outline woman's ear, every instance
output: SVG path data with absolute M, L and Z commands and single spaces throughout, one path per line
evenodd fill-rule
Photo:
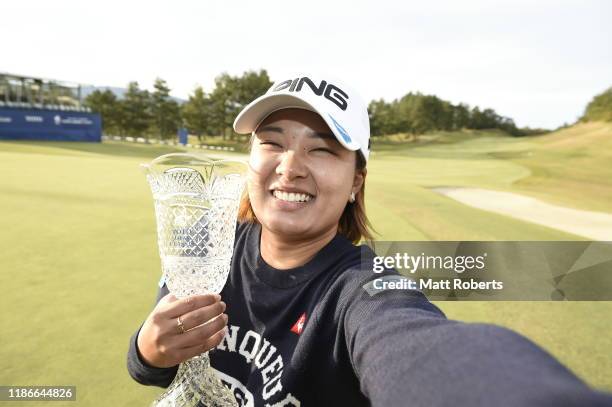
M 352 192 L 356 194 L 360 191 L 365 180 L 367 173 L 367 169 L 363 168 L 365 169 L 355 171 L 355 174 L 352 187 Z

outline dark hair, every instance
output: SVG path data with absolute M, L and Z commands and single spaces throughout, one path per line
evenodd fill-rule
M 338 233 L 346 237 L 347 239 L 356 244 L 362 239 L 372 240 L 373 228 L 366 215 L 365 206 L 365 173 L 364 174 L 364 181 L 359 191 L 355 196 L 355 201 L 347 204 L 340 218 L 338 226 Z M 244 193 L 241 200 L 238 213 L 238 222 L 258 222 L 251 205 L 248 193 Z M 365 172 L 366 165 L 366 161 L 361 152 L 359 150 L 356 154 L 356 171 L 361 172 Z M 252 146 L 253 140 L 253 135 L 250 141 L 250 146 Z

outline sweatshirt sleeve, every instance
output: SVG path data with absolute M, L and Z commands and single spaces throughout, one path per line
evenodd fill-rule
M 370 295 L 359 285 L 347 303 L 344 316 L 344 328 L 348 352 L 361 388 L 373 407 L 416 406 L 494 406 L 498 407 L 533 406 L 612 406 L 612 396 L 593 391 L 548 353 L 524 337 L 511 330 L 490 324 L 464 323 L 450 320 L 420 292 L 409 290 L 387 290 Z
M 167 388 L 173 380 L 178 370 L 178 365 L 173 367 L 165 368 L 154 367 L 147 364 L 143 359 L 138 348 L 137 339 L 144 322 L 132 336 L 131 335 L 127 357 L 127 368 L 130 375 L 137 382 L 144 385 L 155 386 Z M 156 300 L 156 304 L 169 292 L 165 284 L 159 288 Z

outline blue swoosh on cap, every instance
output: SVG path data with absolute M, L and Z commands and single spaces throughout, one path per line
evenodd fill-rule
M 329 114 L 328 114 L 332 121 L 334 125 L 342 137 L 345 142 L 349 144 L 353 142 L 351 138 L 343 127 Z

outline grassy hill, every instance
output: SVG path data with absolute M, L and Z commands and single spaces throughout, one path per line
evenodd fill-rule
M 160 271 L 151 196 L 139 164 L 167 152 L 184 150 L 180 148 L 118 143 L 88 144 L 78 143 L 0 142 L 0 210 L 2 222 L 0 233 L 3 291 L 0 303 L 3 325 L 0 358 L 4 363 L 0 380 L 5 385 L 42 384 L 76 384 L 79 405 L 99 405 L 101 400 L 116 406 L 140 405 L 152 400 L 161 390 L 140 386 L 129 378 L 125 366 L 128 339 L 152 308 Z M 368 210 L 382 240 L 571 240 L 577 237 L 544 227 L 469 208 L 430 191 L 428 187 L 442 185 L 465 185 L 513 190 L 540 196 L 550 201 L 588 209 L 612 210 L 604 198 L 610 196 L 609 126 L 594 123 L 535 138 L 510 138 L 487 132 L 427 135 L 418 143 L 385 146 L 377 144 L 371 160 L 366 191 Z M 609 357 L 612 339 L 607 333 L 612 323 L 612 303 L 572 302 L 446 303 L 437 303 L 452 318 L 493 322 L 516 329 L 550 351 L 591 385 L 612 390 L 612 361 Z
M 552 203 L 581 209 L 612 212 L 612 122 L 590 122 L 583 123 L 541 136 L 515 138 L 509 137 L 498 131 L 472 131 L 430 134 L 420 137 L 417 143 L 405 143 L 388 141 L 374 142 L 374 164 L 379 157 L 384 161 L 392 161 L 405 181 L 424 187 L 447 186 L 445 185 L 483 187 L 520 193 L 536 197 Z

